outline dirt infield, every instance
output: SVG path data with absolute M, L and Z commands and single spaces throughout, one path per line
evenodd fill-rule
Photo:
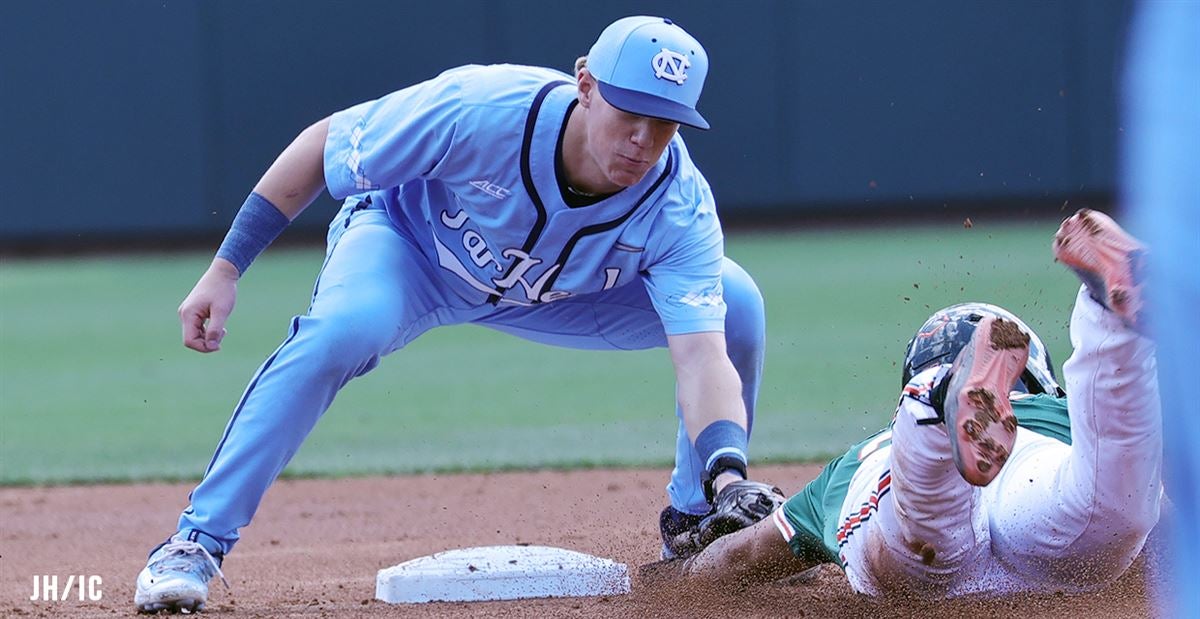
M 1142 560 L 1114 586 L 1098 594 L 1033 596 L 983 601 L 926 602 L 918 600 L 878 602 L 853 595 L 837 568 L 826 566 L 786 584 L 773 584 L 732 592 L 638 586 L 636 567 L 658 559 L 657 513 L 663 505 L 666 470 L 594 471 L 478 474 L 278 482 L 268 494 L 253 525 L 243 530 L 243 540 L 224 565 L 231 589 L 214 580 L 208 615 L 249 617 L 347 617 L 358 616 L 485 617 L 609 616 L 642 617 L 912 616 L 1141 617 L 1155 614 L 1143 575 L 1158 569 Z M 0 615 L 85 617 L 133 615 L 133 582 L 148 549 L 171 532 L 190 485 L 149 485 L 0 489 Z M 628 564 L 635 576 L 632 595 L 608 597 L 393 606 L 374 600 L 374 579 L 377 569 L 441 550 L 471 546 L 517 543 L 557 546 L 603 556 Z M 100 601 L 80 600 L 77 588 L 66 601 L 31 601 L 35 576 L 58 576 L 60 590 L 70 575 L 102 578 Z M 794 492 L 819 471 L 815 466 L 756 467 L 755 476 Z

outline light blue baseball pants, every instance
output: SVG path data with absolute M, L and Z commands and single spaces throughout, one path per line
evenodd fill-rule
M 266 492 L 345 384 L 375 368 L 383 356 L 401 348 L 435 326 L 467 323 L 480 324 L 541 343 L 580 349 L 629 350 L 667 346 L 663 327 L 641 282 L 538 306 L 473 306 L 443 285 L 438 266 L 430 262 L 406 233 L 391 223 L 385 211 L 377 207 L 353 212 L 348 204 L 332 223 L 326 261 L 318 278 L 309 313 L 293 318 L 288 337 L 257 371 L 237 404 L 203 479 L 190 496 L 190 505 L 179 518 L 179 532 L 218 555 L 228 553 L 237 542 L 239 529 L 250 522 Z M 727 307 L 726 334 L 728 354 L 741 379 L 748 420 L 752 420 L 760 381 L 765 344 L 764 302 L 754 281 L 737 265 L 726 258 L 723 283 Z M 680 419 L 675 466 L 667 491 L 672 505 L 684 512 L 701 513 L 707 510 L 700 482 L 703 467 Z

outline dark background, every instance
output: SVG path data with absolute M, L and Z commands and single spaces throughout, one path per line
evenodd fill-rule
M 1126 2 L 821 2 L 775 1 L 609 2 L 444 0 L 436 3 L 372 0 L 6 1 L 0 4 L 0 117 L 4 132 L 0 182 L 5 188 L 0 239 L 9 249 L 151 239 L 216 243 L 257 178 L 300 130 L 327 114 L 468 63 L 512 62 L 553 66 L 567 71 L 609 21 L 630 14 L 666 14 L 694 34 L 709 50 L 711 69 L 700 108 L 713 125 L 712 131 L 682 130 L 695 159 L 709 178 L 726 222 L 923 215 L 931 210 L 986 205 L 1021 215 L 1058 213 L 1064 201 L 1108 201 L 1115 186 L 1119 65 L 1129 7 Z M 293 234 L 317 236 L 336 206 L 326 194 L 297 220 Z

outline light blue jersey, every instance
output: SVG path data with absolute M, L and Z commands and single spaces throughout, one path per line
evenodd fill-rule
M 571 197 L 560 164 L 564 128 L 577 99 L 577 85 L 559 71 L 521 66 L 469 66 L 332 115 L 324 152 L 326 184 L 334 196 L 347 199 L 330 226 L 327 254 L 307 313 L 292 319 L 286 340 L 260 367 L 237 404 L 204 477 L 178 523 L 180 538 L 200 542 L 215 556 L 230 552 L 269 487 L 333 401 L 341 388 L 432 328 L 471 322 L 541 343 L 582 349 L 617 350 L 665 347 L 668 335 L 723 331 L 728 355 L 741 381 L 748 431 L 753 421 L 765 346 L 763 299 L 752 279 L 723 254 L 723 239 L 711 191 L 677 136 L 639 183 L 604 198 Z M 709 510 L 701 482 L 705 469 L 676 408 L 675 467 L 666 490 L 673 508 L 695 515 Z M 402 392 L 394 403 L 398 419 L 409 413 Z M 397 431 L 397 459 L 404 459 L 404 437 Z M 450 424 L 456 411 L 443 411 Z
M 563 194 L 559 164 L 566 120 L 577 102 L 576 85 L 568 76 L 549 69 L 510 66 L 467 66 L 445 72 L 437 78 L 333 115 L 325 150 L 326 181 L 333 196 L 359 200 L 364 189 L 381 202 L 397 225 L 411 231 L 427 257 L 442 268 L 446 282 L 465 299 L 523 305 L 555 301 L 643 280 L 668 335 L 725 329 L 720 282 L 724 244 L 709 186 L 692 162 L 678 134 L 642 181 L 592 205 L 571 208 Z

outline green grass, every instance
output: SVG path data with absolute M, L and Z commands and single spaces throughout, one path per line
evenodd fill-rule
M 248 378 L 285 336 L 290 316 L 304 311 L 323 252 L 310 248 L 268 251 L 245 278 L 222 352 L 204 356 L 182 348 L 175 308 L 210 259 L 208 253 L 4 261 L 0 266 L 0 484 L 199 478 Z M 726 251 L 756 277 L 767 301 L 769 350 L 751 453 L 757 461 L 817 460 L 834 454 L 888 421 L 894 408 L 904 346 L 911 333 L 934 309 L 963 300 L 991 300 L 1020 314 L 1046 341 L 1057 365 L 1069 352 L 1065 326 L 1077 283 L 1069 273 L 1050 259 L 1053 222 L 1000 226 L 915 227 L 730 234 Z M 376 371 L 348 385 L 284 474 L 333 475 L 441 470 L 667 464 L 674 452 L 673 379 L 666 351 L 594 353 L 542 347 L 482 328 L 468 326 L 437 329 L 385 360 Z

